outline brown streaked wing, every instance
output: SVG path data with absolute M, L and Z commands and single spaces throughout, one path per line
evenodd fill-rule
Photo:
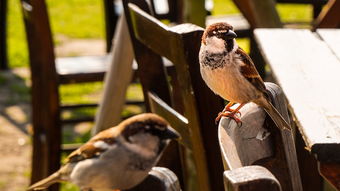
M 77 162 L 83 160 L 96 157 L 100 155 L 101 153 L 105 151 L 105 149 L 99 148 L 94 146 L 94 143 L 98 141 L 102 141 L 110 145 L 115 144 L 116 140 L 116 138 L 118 135 L 117 129 L 113 130 L 111 127 L 110 129 L 100 132 L 86 143 L 73 152 L 67 157 L 66 162 L 67 163 Z
M 255 67 L 255 66 L 252 60 L 244 50 L 240 48 L 239 47 L 236 51 L 236 54 L 240 55 L 240 57 L 244 64 L 243 63 L 240 67 L 241 72 L 245 78 L 259 90 L 262 92 L 266 93 L 266 89 L 263 81 Z

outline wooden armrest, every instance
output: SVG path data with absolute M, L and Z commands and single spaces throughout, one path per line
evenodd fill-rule
M 269 191 L 280 191 L 282 190 L 280 184 L 277 179 L 273 176 L 271 172 L 265 168 L 260 166 L 255 165 L 253 166 L 248 166 L 239 168 L 232 170 L 228 170 L 224 172 L 224 176 L 225 190 L 228 191 L 262 191 L 264 190 Z
M 162 167 L 153 167 L 148 176 L 144 181 L 135 187 L 125 191 L 147 191 L 151 190 L 164 191 L 179 191 L 181 190 L 178 178 L 177 177 L 172 171 L 166 168 Z

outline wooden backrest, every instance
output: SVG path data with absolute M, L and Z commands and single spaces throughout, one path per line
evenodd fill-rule
M 193 166 L 185 166 L 195 171 L 195 180 L 190 180 L 192 185 L 193 190 L 220 190 L 223 188 L 222 177 L 222 164 L 220 156 L 217 138 L 217 130 L 213 120 L 220 109 L 223 107 L 222 100 L 213 94 L 205 85 L 201 78 L 199 70 L 198 55 L 200 45 L 200 41 L 203 29 L 194 25 L 186 24 L 169 28 L 153 17 L 147 14 L 149 6 L 144 0 L 125 0 L 124 7 L 126 16 L 138 66 L 138 75 L 143 86 L 144 96 L 147 97 L 151 91 L 157 98 L 151 96 L 150 101 L 146 100 L 149 112 L 151 107 L 157 112 L 156 108 L 159 108 L 169 114 L 168 110 L 175 111 L 176 115 L 161 115 L 168 119 L 176 129 L 182 133 L 182 137 L 184 144 L 190 151 L 194 162 Z M 171 75 L 170 83 L 168 82 L 169 76 L 164 72 L 162 56 L 174 63 L 175 75 Z
M 276 185 L 271 190 L 277 190 L 282 186 L 282 190 L 288 190 L 293 191 L 302 190 L 299 170 L 295 147 L 292 132 L 287 130 L 280 131 L 266 114 L 262 108 L 255 104 L 249 103 L 240 110 L 241 114 L 242 125 L 240 126 L 233 121 L 227 118 L 223 118 L 219 125 L 219 138 L 225 170 L 229 170 L 225 174 L 225 179 L 229 187 L 238 188 L 247 185 L 256 185 L 256 189 L 250 187 L 244 190 L 263 190 L 263 185 L 267 185 L 269 181 Z M 289 122 L 287 108 L 282 90 L 276 85 L 272 83 L 266 83 L 266 86 L 273 98 L 273 103 L 285 119 Z M 252 171 L 255 171 L 254 176 L 250 176 L 248 180 L 237 178 Z M 259 165 L 266 168 L 252 167 L 255 165 Z

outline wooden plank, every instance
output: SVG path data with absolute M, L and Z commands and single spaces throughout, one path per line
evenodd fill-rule
M 320 162 L 319 165 L 319 170 L 322 176 L 333 186 L 338 190 L 340 190 L 340 164 L 338 163 L 324 163 Z
M 319 29 L 316 31 L 326 43 L 333 52 L 338 58 L 340 61 L 340 29 Z
M 224 174 L 225 190 L 230 191 L 264 191 L 262 190 L 271 191 L 280 191 L 282 190 L 279 182 L 278 181 L 266 168 L 259 166 L 253 165 L 255 166 L 248 166 L 235 169 L 236 170 L 225 171 Z
M 7 7 L 8 0 L 0 0 L 0 70 L 4 70 L 8 69 L 7 48 L 7 20 Z
M 150 93 L 148 93 L 148 97 L 150 105 L 151 111 L 154 113 L 158 114 L 168 121 L 169 121 L 173 128 L 174 128 L 180 133 L 181 137 L 179 141 L 184 145 L 191 150 L 192 149 L 192 145 L 190 137 L 190 133 L 188 127 L 188 120 L 183 116 L 177 112 L 168 105 L 158 97 L 154 94 Z
M 340 27 L 340 1 L 338 0 L 329 0 L 325 7 L 316 19 L 314 25 L 314 30 L 316 30 L 318 28 L 336 28 Z
M 317 159 L 321 161 L 340 161 L 340 103 L 337 101 L 340 96 L 340 90 L 335 83 L 340 82 L 340 77 L 336 71 L 340 71 L 340 63 L 333 53 L 323 41 L 318 38 L 308 30 L 290 29 L 255 29 L 255 35 L 264 56 L 271 67 L 273 74 L 284 91 L 289 103 L 291 112 L 295 115 L 297 124 L 306 144 L 306 148 L 316 155 Z
M 115 46 L 113 47 L 112 56 L 111 60 L 109 61 L 111 65 L 105 78 L 104 84 L 104 90 L 103 97 L 101 100 L 95 120 L 95 125 L 93 129 L 92 133 L 95 134 L 114 125 L 119 123 L 121 119 L 121 114 L 125 100 L 126 91 L 128 86 L 131 81 L 132 75 L 132 64 L 133 58 L 132 47 L 128 33 L 127 24 L 126 25 L 125 15 L 123 14 L 120 18 L 117 25 L 117 32 L 114 39 L 115 41 Z

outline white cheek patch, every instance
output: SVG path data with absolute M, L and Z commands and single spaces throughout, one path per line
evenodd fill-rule
M 104 150 L 106 150 L 110 148 L 110 145 L 106 143 L 103 141 L 97 141 L 93 144 L 94 146 L 94 147 Z

